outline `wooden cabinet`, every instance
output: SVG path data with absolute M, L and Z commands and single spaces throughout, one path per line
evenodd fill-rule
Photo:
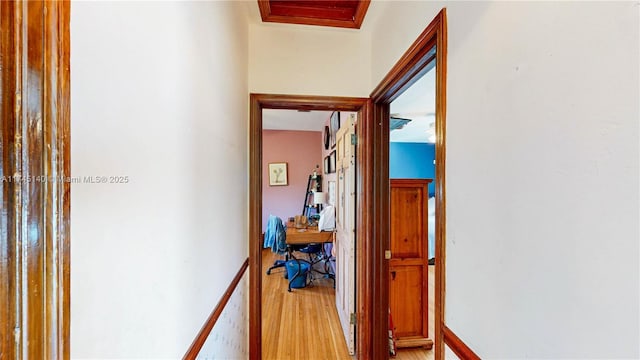
M 397 347 L 432 346 L 432 341 L 428 339 L 428 234 L 427 230 L 428 222 L 428 185 L 431 179 L 392 179 L 390 193 L 390 213 L 391 221 L 390 234 L 391 257 L 389 264 L 390 297 L 389 302 L 397 339 Z

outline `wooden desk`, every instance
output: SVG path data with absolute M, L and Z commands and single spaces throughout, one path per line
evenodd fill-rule
M 335 279 L 334 275 L 330 273 L 327 267 L 327 263 L 330 257 L 325 251 L 323 243 L 333 242 L 333 238 L 334 232 L 330 231 L 318 231 L 317 227 L 311 227 L 304 229 L 296 229 L 293 223 L 287 223 L 286 240 L 287 245 L 299 245 L 321 244 L 320 249 L 314 260 L 311 257 L 311 253 L 307 252 L 309 256 L 309 261 L 294 257 L 294 249 L 290 246 L 288 246 L 288 259 L 294 260 L 298 262 L 298 269 L 300 269 L 300 262 L 305 262 L 309 264 L 309 271 L 318 273 L 329 277 L 334 280 L 334 288 L 335 286 Z M 314 269 L 314 264 L 318 263 L 323 261 L 325 265 L 324 271 L 318 271 L 318 269 Z M 291 282 L 299 276 L 301 272 L 297 271 L 296 272 L 289 281 L 288 291 L 291 292 Z
M 318 231 L 317 227 L 312 227 L 304 229 L 296 229 L 293 224 L 289 224 L 287 228 L 286 235 L 286 243 L 290 245 L 300 245 L 314 243 L 322 244 L 323 243 L 333 242 L 333 232 L 329 231 Z

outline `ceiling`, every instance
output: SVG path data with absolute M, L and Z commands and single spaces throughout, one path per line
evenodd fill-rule
M 418 143 L 435 142 L 435 67 L 434 67 L 390 104 L 390 112 L 392 116 L 413 120 L 401 129 L 391 131 L 390 136 L 390 142 L 411 142 Z
M 351 28 L 359 29 L 363 21 L 369 6 L 370 0 L 257 0 L 261 16 L 263 22 L 271 22 L 310 25 Z
M 264 130 L 287 130 L 310 131 L 323 131 L 325 124 L 332 112 L 330 111 L 318 111 L 300 112 L 296 110 L 268 109 L 263 109 L 262 112 Z
M 390 142 L 423 143 L 435 143 L 435 67 L 434 67 L 390 104 L 390 112 L 392 116 L 412 120 L 401 129 L 390 131 Z M 295 110 L 271 109 L 263 109 L 263 130 L 270 130 L 323 131 L 325 124 L 332 112 L 328 111 L 316 111 L 302 112 Z

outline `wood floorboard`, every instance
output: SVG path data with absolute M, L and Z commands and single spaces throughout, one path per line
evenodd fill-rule
M 287 290 L 288 281 L 283 278 L 284 268 L 275 269 L 270 275 L 266 275 L 266 270 L 277 260 L 282 258 L 266 249 L 263 253 L 263 273 L 262 296 L 263 302 L 262 313 L 263 359 L 270 360 L 301 359 L 352 359 L 348 352 L 346 343 L 343 336 L 335 304 L 335 291 L 333 287 L 333 281 L 329 279 L 315 279 L 312 287 L 294 289 L 290 294 Z
M 283 278 L 284 268 L 275 269 L 270 275 L 266 275 L 266 270 L 281 257 L 265 249 L 263 253 L 262 312 L 262 351 L 264 360 L 309 359 L 323 359 L 349 360 L 355 358 L 348 354 L 347 346 L 343 336 L 335 304 L 335 292 L 332 279 L 315 279 L 313 287 L 294 289 L 290 294 L 287 290 L 288 281 Z M 433 351 L 420 348 L 399 349 L 395 360 L 430 360 L 434 358 Z M 434 325 L 434 266 L 429 266 L 429 335 L 433 339 Z

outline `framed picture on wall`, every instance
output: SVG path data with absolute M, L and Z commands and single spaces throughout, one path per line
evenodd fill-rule
M 330 160 L 329 156 L 324 157 L 323 172 L 325 174 L 329 174 L 330 172 Z
M 269 179 L 269 186 L 288 186 L 288 177 L 287 168 L 288 164 L 285 162 L 278 163 L 268 163 Z
M 337 171 L 336 166 L 336 152 L 334 149 L 329 156 L 329 165 L 330 173 L 334 173 Z
M 324 129 L 324 139 L 324 149 L 327 150 L 329 149 L 331 136 L 329 126 L 325 126 Z
M 330 120 L 330 137 L 331 149 L 335 148 L 336 144 L 336 135 L 340 127 L 340 114 L 338 111 L 334 111 L 331 115 Z

